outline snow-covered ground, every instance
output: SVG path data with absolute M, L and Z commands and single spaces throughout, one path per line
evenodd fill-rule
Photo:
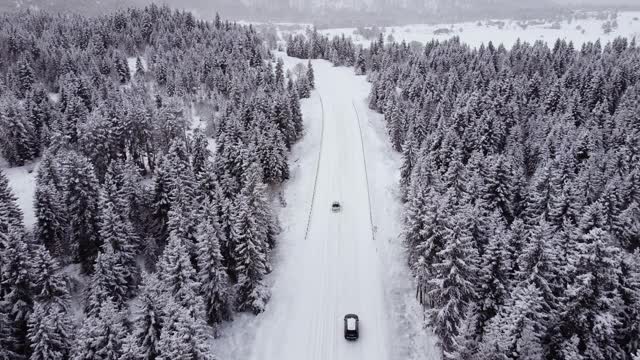
M 24 224 L 27 228 L 31 228 L 35 223 L 34 203 L 35 185 L 35 179 L 37 172 L 38 161 L 30 163 L 24 166 L 10 168 L 4 159 L 0 158 L 0 167 L 7 177 L 9 182 L 9 185 L 14 194 L 17 198 L 17 202 L 24 215 Z
M 264 360 L 311 359 L 438 359 L 434 339 L 421 325 L 421 313 L 415 300 L 413 286 L 404 258 L 400 237 L 400 203 L 396 193 L 400 158 L 389 147 L 381 117 L 368 111 L 365 101 L 370 86 L 363 77 L 356 77 L 351 69 L 334 67 L 326 61 L 313 61 L 317 89 L 309 100 L 303 100 L 302 107 L 306 128 L 305 138 L 294 147 L 291 163 L 292 176 L 285 190 L 286 207 L 279 214 L 283 229 L 275 255 L 274 271 L 269 277 L 273 295 L 264 313 L 256 317 L 244 314 L 222 331 L 222 336 L 214 345 L 219 358 Z M 348 313 L 358 314 L 360 318 L 360 339 L 354 342 L 345 341 L 343 334 L 343 316 Z M 335 200 L 340 201 L 343 210 L 332 213 L 329 205 Z M 290 68 L 300 61 L 278 54 L 284 58 L 286 67 Z M 310 215 L 308 236 L 304 235 Z
M 581 46 L 582 43 L 599 39 L 603 42 L 607 42 L 619 36 L 640 38 L 640 11 L 618 12 L 617 22 L 618 26 L 608 34 L 603 31 L 603 24 L 607 21 L 597 19 L 595 15 L 582 19 L 567 20 L 558 22 L 538 21 L 529 21 L 527 25 L 523 26 L 524 22 L 512 20 L 500 20 L 458 23 L 448 23 L 431 25 L 421 24 L 387 27 L 384 33 L 385 41 L 390 34 L 397 41 L 405 41 L 409 43 L 413 41 L 424 43 L 433 39 L 444 40 L 458 35 L 463 42 L 475 47 L 492 41 L 496 45 L 501 43 L 508 47 L 512 46 L 518 39 L 532 43 L 538 40 L 546 41 L 551 47 L 557 38 L 573 41 L 576 46 Z M 371 41 L 354 34 L 355 28 L 334 28 L 319 31 L 330 36 L 339 35 L 351 36 L 355 43 L 368 46 Z M 280 32 L 280 36 L 284 38 L 289 32 L 285 30 Z

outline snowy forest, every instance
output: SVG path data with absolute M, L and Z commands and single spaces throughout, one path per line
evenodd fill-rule
M 192 14 L 152 5 L 143 9 L 129 9 L 93 18 L 74 15 L 28 12 L 0 15 L 0 151 L 11 167 L 37 162 L 34 229 L 27 228 L 5 175 L 0 170 L 0 359 L 211 359 L 207 338 L 216 336 L 219 323 L 232 320 L 235 312 L 261 313 L 270 294 L 263 280 L 271 270 L 271 254 L 279 228 L 274 208 L 282 182 L 289 178 L 288 159 L 290 147 L 304 135 L 299 94 L 306 97 L 313 86 L 313 69 L 294 75 L 284 71 L 282 61 L 275 62 L 252 27 L 221 21 L 219 17 L 211 22 L 196 20 Z
M 510 50 L 490 42 L 476 49 L 460 43 L 459 39 L 428 43 L 419 50 L 404 43 L 385 43 L 382 37 L 364 49 L 355 49 L 349 40 L 313 34 L 304 38 L 299 36 L 288 39 L 290 56 L 328 59 L 336 65 L 354 66 L 356 74 L 366 74 L 372 85 L 368 106 L 383 114 L 392 147 L 403 155 L 399 186 L 405 203 L 403 240 L 406 246 L 407 260 L 416 281 L 416 296 L 423 307 L 425 323 L 438 337 L 443 359 L 557 359 L 574 360 L 637 359 L 640 336 L 640 91 L 640 50 L 632 39 L 619 38 L 610 43 L 590 42 L 578 49 L 561 39 L 550 46 L 543 42 L 515 44 Z

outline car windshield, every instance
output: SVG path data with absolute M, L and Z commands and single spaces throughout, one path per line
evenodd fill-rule
M 356 330 L 356 319 L 354 318 L 347 318 L 347 330 Z

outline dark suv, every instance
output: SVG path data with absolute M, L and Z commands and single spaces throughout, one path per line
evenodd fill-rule
M 345 339 L 350 340 L 357 340 L 359 336 L 359 319 L 357 315 L 353 314 L 347 314 L 344 318 L 344 335 Z

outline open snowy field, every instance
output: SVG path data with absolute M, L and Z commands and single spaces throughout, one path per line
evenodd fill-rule
M 606 34 L 603 27 L 608 20 L 597 19 L 594 14 L 588 18 L 557 22 L 539 21 L 492 20 L 460 23 L 426 24 L 418 24 L 388 27 L 384 28 L 384 34 L 385 40 L 391 35 L 395 41 L 405 41 L 409 43 L 415 41 L 423 43 L 431 41 L 432 39 L 443 40 L 456 36 L 460 37 L 462 41 L 472 46 L 478 46 L 489 41 L 509 47 L 519 39 L 523 41 L 532 42 L 539 40 L 552 44 L 558 38 L 573 42 L 578 46 L 585 42 L 601 39 L 602 42 L 607 42 L 619 36 L 632 37 L 640 37 L 640 12 L 635 12 L 619 12 L 617 18 L 617 27 L 612 28 L 610 33 Z M 338 28 L 321 30 L 321 33 L 329 35 L 343 35 L 352 37 L 355 43 L 365 46 L 369 45 L 371 41 L 355 33 L 356 28 Z M 280 36 L 285 40 L 289 30 L 280 31 Z

